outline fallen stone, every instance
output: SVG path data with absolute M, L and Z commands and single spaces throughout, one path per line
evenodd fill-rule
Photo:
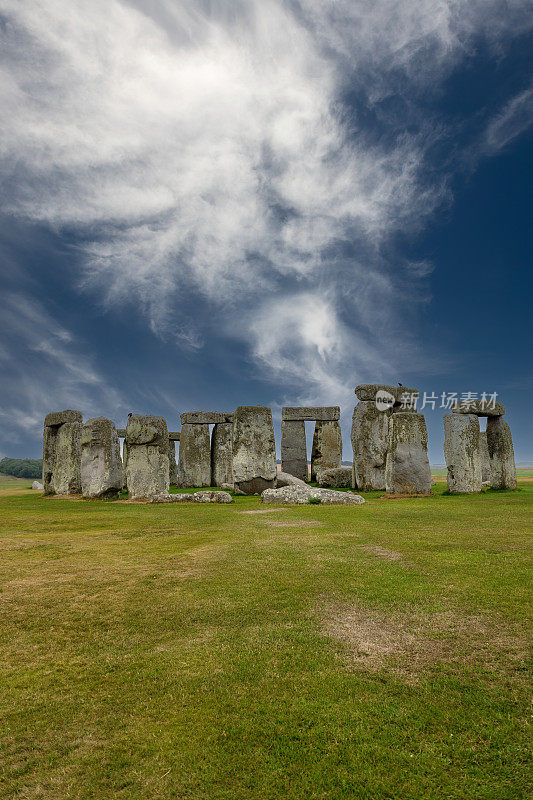
M 282 407 L 282 421 L 338 421 L 340 418 L 340 407 L 336 406 L 330 407 Z
M 484 417 L 494 417 L 503 416 L 505 413 L 505 408 L 503 404 L 499 402 L 492 404 L 487 401 L 482 402 L 480 398 L 463 404 L 462 406 L 460 402 L 452 409 L 453 413 L 460 415 L 474 415 Z
M 229 493 L 225 491 L 212 491 L 203 491 L 195 492 L 193 496 L 195 502 L 206 503 L 232 503 L 233 499 Z
M 320 499 L 321 503 L 328 504 L 359 505 L 365 502 L 362 497 L 351 492 L 339 492 L 329 489 L 321 489 L 308 486 L 294 485 L 290 485 L 274 489 L 268 489 L 262 492 L 261 497 L 261 502 L 266 503 L 308 504 L 311 498 L 315 498 Z
M 241 406 L 236 409 L 233 419 L 232 437 L 233 457 L 233 481 L 236 488 L 247 494 L 261 493 L 264 489 L 273 488 L 277 473 L 274 432 L 270 408 L 258 406 Z
M 51 412 L 46 415 L 44 423 L 45 427 L 57 427 L 65 423 L 76 422 L 82 423 L 82 414 L 78 411 L 68 409 L 60 412 Z
M 234 485 L 231 483 L 221 483 L 220 486 L 221 490 L 232 492 L 234 491 Z
M 341 466 L 336 468 L 326 468 L 317 470 L 316 481 L 321 487 L 342 488 L 352 488 L 352 467 L 346 466 Z
M 298 485 L 308 487 L 308 484 L 303 480 L 295 476 L 284 471 L 277 472 L 276 484 L 276 488 L 280 488 L 285 486 L 294 485 Z
M 212 485 L 217 486 L 222 486 L 222 484 L 230 484 L 233 480 L 232 457 L 232 423 L 216 423 L 213 428 L 211 439 L 211 475 Z
M 306 480 L 308 476 L 308 469 L 305 426 L 305 422 L 300 420 L 296 421 L 289 421 L 282 419 L 281 426 L 281 453 L 282 471 L 299 478 L 302 480 Z
M 317 421 L 315 424 L 311 457 L 311 481 L 316 481 L 317 471 L 321 469 L 337 468 L 341 465 L 342 455 L 342 441 L 340 424 L 336 421 Z
M 34 481 L 32 484 L 32 490 L 44 491 L 44 487 L 43 484 L 37 481 Z
M 362 491 L 385 490 L 385 469 L 386 459 L 389 443 L 389 422 L 391 413 L 390 409 L 380 411 L 373 400 L 360 401 L 355 407 L 353 414 L 351 436 L 353 455 L 352 487 Z
M 83 426 L 81 433 L 81 487 L 83 496 L 87 498 L 117 498 L 122 488 L 124 481 L 124 476 L 118 436 L 114 423 L 109 419 L 101 417 L 88 420 Z
M 169 447 L 168 432 L 165 420 L 161 417 L 146 415 L 133 415 L 128 420 L 126 431 L 127 457 L 126 470 L 126 479 L 129 499 L 150 499 L 154 497 L 169 495 Z
M 230 423 L 233 419 L 233 412 L 198 411 L 196 412 L 186 412 L 181 415 L 181 424 L 207 424 Z
M 193 424 L 185 423 L 182 427 L 180 439 L 179 452 L 177 486 L 184 488 L 211 486 L 211 449 L 209 423 Z
M 149 502 L 157 504 L 168 503 L 173 503 L 194 502 L 194 497 L 192 493 L 178 493 L 172 494 L 161 495 L 153 497 Z
M 424 416 L 420 414 L 393 413 L 390 418 L 389 429 L 389 443 L 386 461 L 385 477 L 387 494 L 418 495 L 429 495 L 431 490 L 431 474 L 427 451 L 427 430 Z
M 475 493 L 481 491 L 481 463 L 479 447 L 479 421 L 476 415 L 460 415 L 448 414 L 443 417 L 445 434 L 444 447 L 444 452 L 447 468 L 447 482 L 448 490 L 452 493 Z
M 491 489 L 516 489 L 517 485 L 515 460 L 511 433 L 508 423 L 500 416 L 498 417 L 489 417 L 487 421 L 487 442 L 490 461 L 491 475 Z

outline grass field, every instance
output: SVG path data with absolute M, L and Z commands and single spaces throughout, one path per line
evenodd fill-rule
M 14 484 L 0 490 L 1 712 L 0 797 L 29 800 L 189 799 L 218 800 L 341 798 L 368 800 L 519 800 L 530 796 L 528 651 L 531 567 L 530 541 L 533 482 L 524 480 L 516 492 L 487 492 L 472 497 L 447 495 L 441 482 L 427 499 L 387 500 L 370 493 L 363 507 L 263 507 L 258 498 L 238 497 L 233 505 L 143 505 L 46 499 Z

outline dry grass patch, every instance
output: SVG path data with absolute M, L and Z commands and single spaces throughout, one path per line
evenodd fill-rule
M 350 666 L 374 672 L 383 670 L 394 673 L 412 681 L 433 666 L 440 664 L 462 669 L 467 665 L 486 671 L 513 672 L 519 673 L 524 670 L 530 656 L 530 641 L 525 630 L 515 623 L 480 614 L 463 614 L 457 611 L 426 613 L 387 612 L 347 605 L 331 604 L 321 614 L 323 630 L 328 636 L 342 644 Z
M 239 511 L 235 513 L 242 514 L 252 515 L 259 514 L 268 514 L 288 510 L 283 508 L 271 508 L 267 509 L 249 510 Z
M 312 520 L 292 520 L 288 521 L 272 520 L 264 520 L 263 523 L 271 527 L 309 527 L 322 526 L 326 524 L 322 521 Z
M 383 547 L 378 545 L 365 545 L 364 550 L 371 555 L 375 555 L 385 560 L 390 561 L 402 561 L 404 557 L 401 553 Z

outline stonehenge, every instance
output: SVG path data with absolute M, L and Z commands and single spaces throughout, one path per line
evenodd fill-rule
M 128 420 L 126 431 L 126 441 L 128 455 L 126 469 L 126 480 L 129 499 L 146 499 L 169 494 L 169 473 L 168 432 L 165 420 L 161 417 L 146 415 L 131 415 Z
M 169 495 L 169 486 L 210 490 L 197 497 L 196 502 L 229 502 L 226 497 L 213 492 L 212 487 L 236 494 L 265 494 L 264 502 L 304 502 L 304 496 L 309 498 L 309 480 L 316 481 L 326 494 L 313 495 L 312 501 L 341 502 L 335 490 L 353 488 L 362 491 L 383 491 L 393 495 L 429 495 L 432 483 L 427 452 L 427 430 L 424 416 L 416 410 L 417 390 L 378 384 L 361 384 L 354 389 L 358 400 L 353 412 L 351 436 L 353 452 L 352 467 L 342 463 L 342 443 L 339 406 L 281 408 L 281 472 L 278 472 L 272 412 L 267 406 L 239 406 L 234 412 L 214 411 L 193 411 L 181 413 L 181 431 L 169 431 L 163 417 L 128 414 L 127 428 L 116 428 L 112 420 L 99 416 L 83 422 L 81 412 L 70 410 L 51 412 L 45 417 L 43 439 L 43 494 L 82 495 L 86 498 L 116 499 L 125 485 L 130 499 L 167 503 L 185 502 L 190 495 Z M 456 404 L 444 418 L 444 445 L 448 490 L 452 493 L 479 493 L 483 485 L 496 489 L 516 489 L 516 472 L 512 439 L 502 402 L 487 404 L 478 400 Z M 305 422 L 315 422 L 309 474 Z M 487 431 L 480 431 L 479 417 L 487 417 Z M 175 443 L 180 442 L 177 465 Z M 121 458 L 119 439 L 124 439 Z
M 448 490 L 453 493 L 472 493 L 481 491 L 482 481 L 482 469 L 480 443 L 480 429 L 478 416 L 471 414 L 466 415 L 452 414 L 444 415 L 444 428 L 445 434 L 444 451 L 447 468 L 447 482 Z
M 43 479 L 44 493 L 48 495 L 53 494 L 62 495 L 79 494 L 81 490 L 81 440 L 82 416 L 80 412 L 69 409 L 61 412 L 51 412 L 45 418 L 43 440 Z
M 116 428 L 112 420 L 102 417 L 89 419 L 83 426 L 81 433 L 81 487 L 83 496 L 89 498 L 116 498 L 122 489 L 124 481 L 123 465 L 120 453 L 120 446 Z
M 236 489 L 247 494 L 259 494 L 266 489 L 274 488 L 277 471 L 274 431 L 271 412 L 270 408 L 263 406 L 239 406 L 233 416 L 232 428 L 233 470 L 233 482 Z
M 428 436 L 425 419 L 422 414 L 399 411 L 391 414 L 389 425 L 389 439 L 385 470 L 385 487 L 387 494 L 426 495 L 430 494 L 431 488 L 431 473 L 427 451 Z

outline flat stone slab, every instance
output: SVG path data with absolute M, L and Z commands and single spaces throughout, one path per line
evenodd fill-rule
M 352 488 L 352 467 L 348 466 L 342 466 L 334 468 L 317 469 L 316 479 L 319 486 L 333 488 Z
M 323 504 L 346 505 L 359 505 L 365 503 L 364 498 L 351 492 L 341 492 L 329 489 L 323 489 L 307 486 L 303 487 L 299 485 L 290 485 L 275 489 L 268 489 L 261 493 L 261 502 L 266 503 L 295 504 L 308 504 L 311 498 L 318 498 Z
M 282 407 L 282 421 L 338 421 L 340 418 L 340 407 L 336 406 L 330 407 Z
M 195 412 L 185 412 L 181 414 L 181 424 L 208 424 L 227 423 L 233 421 L 233 412 L 201 411 L 197 411 Z
M 174 441 L 180 441 L 180 432 L 174 431 L 170 431 L 169 430 L 168 435 L 169 440 Z
M 475 400 L 466 402 L 465 400 L 463 404 L 460 402 L 452 409 L 453 413 L 466 415 L 469 414 L 481 417 L 494 417 L 503 416 L 505 413 L 505 408 L 503 404 L 499 402 L 491 403 L 487 401 L 482 402 L 481 398 Z
M 152 498 L 150 502 L 155 504 L 176 503 L 192 502 L 203 503 L 221 503 L 225 504 L 234 502 L 230 494 L 224 491 L 207 491 L 201 491 L 193 493 L 189 493 L 171 494 L 159 496 Z
M 289 473 L 283 471 L 277 472 L 276 483 L 276 488 L 281 488 L 281 487 L 294 485 L 299 486 L 308 487 L 308 484 L 303 480 Z
M 51 412 L 46 415 L 44 423 L 45 427 L 56 427 L 65 423 L 82 422 L 82 414 L 78 411 L 68 409 L 60 412 Z
M 378 391 L 384 391 L 394 396 L 396 403 L 400 403 L 401 394 L 413 395 L 418 397 L 420 391 L 406 387 L 405 387 L 376 384 L 362 384 L 355 387 L 354 391 L 359 400 L 364 401 L 374 401 Z

